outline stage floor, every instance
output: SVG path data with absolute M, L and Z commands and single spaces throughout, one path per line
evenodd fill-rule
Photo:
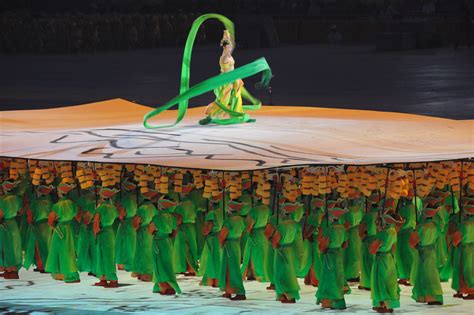
M 29 271 L 21 270 L 20 274 L 21 280 L 0 280 L 0 312 L 9 313 L 30 313 L 89 314 L 99 312 L 133 313 L 137 314 L 156 313 L 194 313 L 235 314 L 247 312 L 258 313 L 291 313 L 318 312 L 323 310 L 315 302 L 315 295 L 316 288 L 305 286 L 300 278 L 301 298 L 295 305 L 284 305 L 274 300 L 274 292 L 265 290 L 266 284 L 253 281 L 245 283 L 248 300 L 235 302 L 220 297 L 218 289 L 199 286 L 199 277 L 177 277 L 184 294 L 170 297 L 152 293 L 152 283 L 144 283 L 130 277 L 128 272 L 119 272 L 118 276 L 122 286 L 117 289 L 108 289 L 92 286 L 96 279 L 81 273 L 81 284 L 66 284 L 52 280 L 49 275 L 36 273 Z M 473 302 L 452 298 L 453 293 L 449 283 L 443 283 L 445 306 L 430 306 L 416 303 L 410 298 L 411 292 L 411 287 L 401 287 L 401 308 L 397 309 L 395 313 L 416 314 L 444 314 L 448 312 L 452 314 L 472 314 Z M 353 286 L 353 293 L 345 297 L 348 308 L 343 314 L 358 314 L 375 313 L 371 308 L 370 292 L 362 291 Z M 340 313 L 336 311 L 325 310 L 324 313 Z

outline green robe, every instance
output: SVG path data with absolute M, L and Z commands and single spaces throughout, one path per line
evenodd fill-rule
M 225 292 L 226 284 L 226 278 L 228 277 L 230 281 L 230 286 L 234 294 L 241 295 L 245 295 L 245 290 L 243 285 L 242 274 L 240 269 L 241 261 L 241 254 L 240 239 L 245 229 L 245 223 L 241 217 L 235 214 L 227 217 L 224 221 L 223 228 L 225 227 L 229 232 L 223 246 L 221 259 L 221 263 L 218 283 L 221 290 Z
M 303 205 L 299 206 L 290 216 L 296 223 L 296 228 L 295 239 L 292 245 L 292 248 L 294 252 L 295 261 L 294 264 L 295 270 L 297 277 L 304 278 L 305 274 L 302 273 L 305 268 L 309 259 L 309 249 L 308 244 L 304 242 L 303 237 L 303 226 L 304 222 L 303 218 L 305 213 Z
M 437 265 L 436 245 L 440 234 L 440 229 L 433 219 L 429 218 L 417 226 L 416 231 L 419 235 L 420 241 L 417 247 L 417 253 L 416 253 L 410 278 L 411 283 L 413 284 L 412 297 L 415 301 L 425 302 L 427 296 L 430 296 L 434 301 L 443 302 L 443 295 Z
M 274 249 L 274 280 L 276 295 L 276 299 L 279 300 L 284 295 L 289 299 L 300 299 L 299 292 L 300 288 L 298 284 L 295 263 L 296 265 L 297 261 L 294 249 L 294 243 L 297 238 L 297 234 L 301 231 L 298 227 L 299 224 L 289 217 L 282 217 L 277 227 L 277 231 L 282 235 L 278 247 Z
M 53 230 L 49 254 L 45 267 L 45 270 L 53 274 L 63 274 L 65 283 L 79 280 L 79 277 L 76 260 L 75 241 L 75 235 L 73 230 L 72 223 L 77 213 L 77 205 L 70 199 L 63 197 L 53 205 L 52 211 L 56 213 L 57 217 L 57 224 Z
M 397 282 L 397 274 L 395 262 L 392 252 L 392 246 L 397 243 L 397 232 L 394 226 L 389 226 L 376 234 L 375 239 L 381 241 L 381 246 L 377 252 L 372 266 L 371 281 L 371 294 L 372 302 L 374 307 L 380 307 L 382 302 L 383 302 L 388 309 L 391 309 L 400 307 L 400 289 Z
M 112 281 L 117 281 L 115 258 L 115 233 L 113 227 L 114 222 L 118 216 L 118 212 L 114 204 L 109 200 L 99 205 L 95 212 L 100 215 L 100 231 L 96 236 L 97 244 L 96 246 L 97 254 L 96 277 L 105 277 L 105 280 Z
M 0 208 L 3 210 L 4 214 L 3 220 L 0 220 L 0 267 L 11 268 L 16 267 L 18 271 L 22 264 L 22 250 L 20 230 L 17 222 L 16 217 L 22 206 L 21 200 L 17 195 L 9 194 L 0 198 Z
M 132 227 L 132 221 L 135 216 L 137 212 L 137 207 L 136 196 L 130 193 L 124 193 L 120 202 L 121 206 L 125 208 L 126 214 L 122 221 L 120 223 L 117 231 L 116 240 L 116 263 L 124 265 L 124 269 L 128 271 L 132 270 L 133 262 L 134 261 L 137 235 L 137 231 Z
M 329 245 L 327 251 L 322 254 L 323 258 L 321 273 L 318 289 L 316 293 L 317 304 L 320 304 L 322 300 L 331 300 L 331 308 L 338 309 L 344 309 L 346 305 L 344 297 L 344 290 L 347 289 L 349 294 L 351 292 L 345 279 L 343 260 L 343 252 L 341 247 L 347 239 L 347 234 L 345 228 L 342 224 L 336 222 L 327 226 L 323 222 L 323 236 L 329 238 Z
M 458 292 L 465 293 L 466 289 L 474 290 L 474 216 L 471 215 L 460 224 L 459 230 L 462 235 L 461 243 L 458 246 L 454 256 L 454 268 L 453 273 L 452 288 Z M 465 285 L 466 286 L 461 286 L 461 277 Z
M 133 264 L 133 272 L 140 274 L 147 274 L 152 275 L 153 271 L 152 252 L 152 244 L 153 238 L 151 234 L 147 230 L 153 218 L 157 213 L 157 208 L 149 201 L 145 201 L 137 210 L 137 216 L 141 218 L 140 226 L 137 232 L 137 240 L 135 250 L 135 254 Z
M 218 279 L 220 271 L 222 248 L 220 247 L 218 235 L 221 230 L 223 223 L 223 216 L 221 207 L 218 206 L 217 209 L 212 210 L 207 213 L 205 218 L 205 222 L 212 222 L 213 226 L 210 232 L 207 236 L 205 242 L 200 261 L 200 272 L 202 275 L 202 279 L 201 283 L 205 286 L 209 284 L 209 279 Z
M 440 234 L 435 245 L 435 249 L 437 257 L 437 267 L 441 277 L 441 272 L 444 268 L 450 268 L 445 266 L 448 264 L 448 245 L 446 240 L 447 238 L 447 234 L 449 219 L 449 213 L 443 205 L 437 213 L 432 219 L 438 224 Z M 442 279 L 443 283 L 449 280 L 447 279 Z
M 198 270 L 198 260 L 196 234 L 196 208 L 193 202 L 187 198 L 183 198 L 181 202 L 176 208 L 175 213 L 181 216 L 182 222 L 178 227 L 178 232 L 174 242 L 173 257 L 175 273 L 181 273 L 186 272 L 188 263 L 192 269 L 197 272 Z
M 410 237 L 416 226 L 416 218 L 417 216 L 415 206 L 412 200 L 403 199 L 401 202 L 402 206 L 399 208 L 398 213 L 405 220 L 398 232 L 397 243 L 395 255 L 398 279 L 410 279 L 410 275 L 415 254 L 415 250 L 410 246 L 409 241 Z M 417 209 L 422 209 L 422 203 L 420 198 L 417 198 Z
M 178 293 L 182 293 L 177 282 L 173 267 L 172 253 L 173 251 L 173 244 L 170 235 L 177 227 L 176 218 L 170 213 L 165 210 L 161 210 L 153 217 L 152 221 L 156 228 L 156 232 L 153 236 L 152 254 L 153 268 L 153 280 L 154 284 L 153 292 L 159 292 L 160 290 L 159 283 L 167 283 Z
M 447 252 L 447 261 L 444 267 L 440 271 L 440 278 L 442 282 L 447 282 L 452 276 L 453 272 L 454 260 L 456 253 L 458 249 L 452 245 L 452 235 L 446 236 Z M 445 205 L 450 205 L 454 210 L 449 214 L 449 218 L 448 225 L 446 228 L 446 233 L 450 225 L 455 228 L 457 228 L 459 223 L 459 207 L 458 203 L 457 198 L 452 199 L 452 194 L 445 199 Z M 452 207 L 454 203 L 454 208 Z
M 52 229 L 48 224 L 48 217 L 52 208 L 52 202 L 50 196 L 42 196 L 31 201 L 30 208 L 33 214 L 33 223 L 29 225 L 27 235 L 27 243 L 25 251 L 25 256 L 23 266 L 27 269 L 31 266 L 37 263 L 35 258 L 36 250 L 37 248 L 43 267 L 47 260 L 52 233 Z
M 302 271 L 302 275 L 307 276 L 311 268 L 312 268 L 316 279 L 319 281 L 322 264 L 322 257 L 321 253 L 319 249 L 318 239 L 319 227 L 321 223 L 324 213 L 321 208 L 316 208 L 312 210 L 312 213 L 307 217 L 305 225 L 312 227 L 313 232 L 310 239 L 305 241 L 305 245 L 308 249 L 308 257 L 306 261 L 306 265 Z
M 372 266 L 374 259 L 374 255 L 369 252 L 369 247 L 375 239 L 376 231 L 377 208 L 373 207 L 371 211 L 365 214 L 361 222 L 366 225 L 367 229 L 367 233 L 366 237 L 362 241 L 362 254 L 361 267 L 360 286 L 370 289 L 371 283 L 371 276 Z
M 243 204 L 243 205 L 240 211 L 240 215 L 243 219 L 245 224 L 247 225 L 247 217 L 253 206 L 252 198 L 251 194 L 247 193 L 248 192 L 243 192 L 241 198 L 240 196 L 240 200 Z M 247 232 L 247 226 L 243 233 L 241 239 L 241 245 L 242 259 L 244 259 L 245 248 L 249 236 L 249 232 Z
M 195 205 L 196 209 L 196 221 L 195 225 L 196 229 L 196 234 L 197 254 L 200 258 L 205 242 L 205 237 L 203 233 L 203 227 L 205 219 L 206 213 L 208 200 L 202 196 L 203 194 L 203 189 L 195 189 L 189 193 L 189 197 Z
M 343 249 L 344 257 L 344 267 L 346 279 L 352 279 L 359 278 L 361 269 L 362 241 L 359 235 L 359 226 L 364 214 L 364 199 L 360 199 L 356 200 L 350 200 L 351 204 L 348 208 L 349 211 L 343 216 L 341 223 L 348 223 L 347 235 L 348 239 L 347 247 Z
M 261 204 L 251 209 L 248 215 L 253 221 L 254 223 L 253 227 L 249 234 L 244 248 L 243 261 L 241 269 L 242 273 L 252 264 L 256 279 L 262 282 L 266 282 L 270 281 L 270 275 L 269 273 L 271 269 L 268 265 L 273 262 L 268 256 L 269 251 L 268 249 L 271 245 L 269 241 L 265 238 L 264 231 L 267 224 L 271 216 L 271 212 L 268 206 Z
M 93 229 L 94 216 L 96 212 L 96 205 L 95 196 L 92 194 L 87 194 L 85 191 L 82 196 L 78 200 L 78 206 L 81 208 L 83 216 L 89 212 L 91 219 L 88 225 L 83 220 L 80 224 L 77 243 L 78 269 L 79 271 L 84 272 L 96 273 L 97 260 L 96 257 L 97 255 L 96 242 Z

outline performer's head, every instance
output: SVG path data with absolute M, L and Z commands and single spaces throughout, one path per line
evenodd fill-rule
M 224 30 L 220 45 L 222 46 L 224 52 L 231 54 L 235 46 L 234 41 L 229 31 L 228 30 Z

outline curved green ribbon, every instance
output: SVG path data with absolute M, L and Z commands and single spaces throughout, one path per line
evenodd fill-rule
M 233 22 L 224 16 L 217 14 L 205 14 L 196 19 L 192 26 L 185 45 L 182 64 L 180 88 L 180 94 L 163 105 L 147 113 L 144 117 L 143 125 L 147 128 L 152 129 L 170 127 L 177 125 L 185 116 L 188 106 L 189 99 L 213 90 L 219 87 L 233 82 L 237 80 L 249 77 L 262 72 L 262 78 L 260 85 L 264 87 L 268 86 L 272 76 L 271 70 L 267 62 L 263 57 L 229 72 L 223 73 L 203 81 L 189 88 L 190 76 L 190 67 L 192 50 L 197 33 L 201 25 L 208 19 L 216 19 L 220 21 L 229 32 L 233 38 L 235 33 Z M 174 124 L 168 125 L 152 125 L 148 123 L 148 120 L 173 107 L 178 104 L 178 115 Z M 230 119 L 214 120 L 212 121 L 218 124 L 230 124 L 248 121 L 248 115 L 244 113 L 233 111 L 217 101 L 216 102 L 218 107 L 229 115 Z M 261 108 L 261 102 L 255 98 L 243 87 L 241 94 L 243 99 L 250 101 L 252 105 L 242 105 L 243 110 L 256 110 Z

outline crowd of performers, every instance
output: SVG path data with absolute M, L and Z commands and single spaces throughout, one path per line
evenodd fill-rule
M 226 299 L 246 300 L 244 279 L 268 283 L 267 289 L 275 291 L 277 301 L 294 304 L 299 298 L 298 278 L 304 278 L 304 285 L 316 287 L 316 302 L 324 308 L 346 309 L 345 296 L 351 292 L 349 283 L 358 283 L 358 289 L 371 291 L 372 306 L 378 313 L 391 312 L 400 305 L 399 285 L 412 286 L 412 297 L 416 302 L 443 305 L 442 282 L 450 280 L 455 298 L 474 299 L 474 163 L 467 161 L 366 166 L 328 166 L 244 172 L 230 172 L 175 169 L 154 166 L 2 159 L 0 173 L 2 182 L 0 205 L 0 277 L 18 280 L 20 267 L 51 275 L 54 279 L 68 283 L 80 283 L 79 271 L 98 278 L 96 286 L 118 288 L 117 269 L 129 271 L 137 280 L 154 283 L 153 292 L 171 296 L 181 292 L 175 274 L 202 277 L 201 285 L 219 288 Z

